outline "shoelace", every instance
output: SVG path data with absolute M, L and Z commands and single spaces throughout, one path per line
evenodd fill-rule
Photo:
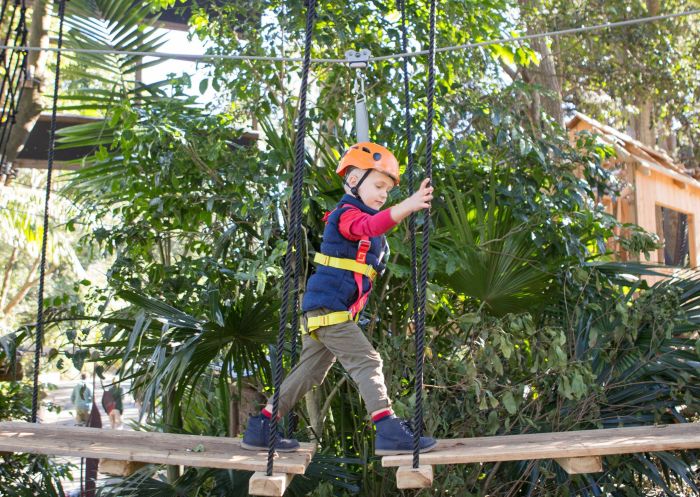
M 404 420 L 403 420 L 401 421 L 400 422 L 400 427 L 401 425 L 403 431 L 410 436 L 413 437 L 414 435 L 412 428 L 408 421 Z

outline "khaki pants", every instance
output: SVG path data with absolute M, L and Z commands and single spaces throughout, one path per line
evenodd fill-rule
M 75 419 L 77 423 L 82 424 L 84 424 L 88 422 L 90 414 L 90 411 L 85 409 L 76 409 Z
M 353 321 L 327 326 L 315 330 L 318 340 L 314 340 L 305 332 L 302 338 L 302 353 L 299 361 L 282 383 L 280 390 L 279 414 L 284 415 L 313 387 L 322 383 L 331 367 L 337 359 L 350 375 L 357 385 L 369 413 L 391 407 L 382 370 L 382 359 L 357 324 Z M 333 312 L 326 309 L 319 309 L 306 313 L 311 317 Z

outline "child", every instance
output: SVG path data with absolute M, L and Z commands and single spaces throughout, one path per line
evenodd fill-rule
M 375 454 L 380 455 L 410 453 L 413 449 L 413 433 L 406 422 L 394 416 L 382 371 L 382 360 L 362 331 L 356 321 L 370 294 L 374 277 L 384 269 L 382 262 L 385 244 L 384 234 L 412 213 L 430 207 L 433 189 L 425 179 L 415 194 L 389 209 L 379 211 L 386 201 L 390 190 L 399 183 L 399 163 L 390 151 L 377 144 L 363 142 L 352 146 L 341 159 L 337 172 L 344 180 L 345 194 L 332 212 L 323 217 L 326 224 L 320 251 L 314 260 L 318 268 L 308 281 L 302 304 L 306 333 L 302 339 L 302 352 L 299 362 L 281 384 L 279 399 L 279 415 L 283 417 L 310 388 L 321 383 L 337 358 L 355 381 L 376 428 Z M 252 450 L 263 450 L 268 447 L 269 425 L 273 408 L 270 402 L 259 415 L 250 417 L 241 447 Z M 275 449 L 283 453 L 299 449 L 298 441 L 278 436 Z M 420 437 L 420 452 L 431 450 L 437 443 L 432 437 Z

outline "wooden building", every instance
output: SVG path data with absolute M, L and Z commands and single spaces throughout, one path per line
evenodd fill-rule
M 651 262 L 667 266 L 669 275 L 678 268 L 698 266 L 700 250 L 700 181 L 691 175 L 684 166 L 674 161 L 667 153 L 644 144 L 628 135 L 601 123 L 583 114 L 577 113 L 567 124 L 570 139 L 575 143 L 577 134 L 583 132 L 595 134 L 603 141 L 613 146 L 617 156 L 610 160 L 606 167 L 616 169 L 624 185 L 620 197 L 602 199 L 608 210 L 621 222 L 637 224 L 646 230 L 657 234 L 664 244 L 663 248 L 651 254 Z M 621 253 L 623 259 L 636 258 L 636 254 Z

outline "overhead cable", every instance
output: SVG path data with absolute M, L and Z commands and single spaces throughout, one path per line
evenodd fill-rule
M 55 52 L 113 55 L 136 56 L 189 61 L 193 62 L 223 60 L 232 60 L 274 62 L 303 62 L 303 57 L 269 56 L 226 54 L 190 54 L 167 52 L 149 52 L 101 49 L 71 48 L 39 47 L 0 45 L 0 50 L 46 51 Z M 456 51 L 493 45 L 502 45 L 521 42 L 540 38 L 553 37 L 634 25 L 696 15 L 700 14 L 700 9 L 676 13 L 660 15 L 574 28 L 489 40 L 436 48 L 435 52 L 440 53 Z M 368 62 L 378 62 L 395 59 L 417 57 L 427 55 L 429 50 L 417 51 L 370 57 Z M 351 62 L 345 58 L 311 58 L 311 64 L 345 64 Z

